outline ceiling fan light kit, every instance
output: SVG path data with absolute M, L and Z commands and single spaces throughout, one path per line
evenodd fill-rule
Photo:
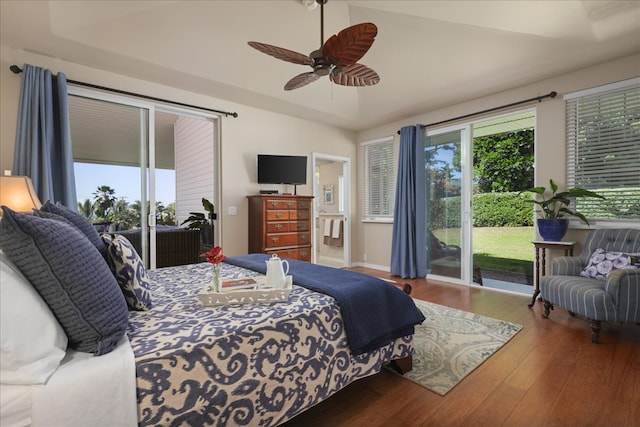
M 300 74 L 289 80 L 285 85 L 284 90 L 291 90 L 300 88 L 328 75 L 331 82 L 345 86 L 371 86 L 379 83 L 380 78 L 375 71 L 362 64 L 357 63 L 367 52 L 373 43 L 378 30 L 374 23 L 362 23 L 344 29 L 324 42 L 324 5 L 328 0 L 316 0 L 321 7 L 321 45 L 320 49 L 313 51 L 308 56 L 280 47 L 253 41 L 247 42 L 250 46 L 261 52 L 281 60 L 296 64 L 310 66 L 313 71 Z M 309 9 L 309 0 L 303 0 L 303 4 Z

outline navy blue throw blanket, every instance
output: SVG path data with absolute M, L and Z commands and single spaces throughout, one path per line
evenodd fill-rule
M 303 261 L 288 259 L 290 267 L 289 271 L 295 284 L 332 297 L 338 302 L 344 322 L 348 343 L 351 350 L 356 355 L 376 349 L 389 343 L 395 339 L 414 333 L 414 325 L 421 323 L 426 319 L 409 296 L 397 287 L 383 280 L 357 272 L 322 266 Z M 225 258 L 224 262 L 266 274 L 266 262 L 271 256 L 264 254 L 251 254 Z

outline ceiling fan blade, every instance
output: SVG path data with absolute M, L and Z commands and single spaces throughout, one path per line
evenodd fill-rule
M 283 48 L 271 45 L 253 41 L 248 42 L 248 45 L 256 49 L 261 52 L 274 57 L 278 59 L 296 64 L 313 66 L 313 62 L 308 56 Z
M 303 73 L 294 77 L 285 84 L 284 90 L 291 90 L 299 88 L 307 85 L 315 81 L 321 77 L 321 76 L 313 72 L 309 72 L 307 73 Z
M 344 29 L 337 34 L 330 37 L 324 44 L 322 48 L 323 54 L 329 58 L 330 62 L 338 66 L 343 67 L 354 64 L 365 55 L 373 43 L 378 30 L 374 23 L 362 23 Z
M 337 84 L 345 86 L 371 86 L 379 83 L 380 79 L 379 75 L 373 70 L 362 64 L 355 64 L 340 68 L 334 68 L 330 75 L 330 80 Z

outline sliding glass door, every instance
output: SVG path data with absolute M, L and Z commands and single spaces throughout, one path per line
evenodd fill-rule
M 166 105 L 159 105 L 133 98 L 70 86 L 69 91 L 69 111 L 76 172 L 76 186 L 79 203 L 78 210 L 86 216 L 102 231 L 117 231 L 131 240 L 148 268 L 162 267 L 195 259 L 207 247 L 192 248 L 176 254 L 175 241 L 166 238 L 193 212 L 204 212 L 203 197 L 219 207 L 219 118 L 213 114 Z M 163 242 L 157 251 L 156 234 L 165 232 Z M 213 245 L 220 239 L 218 232 L 213 239 Z
M 532 282 L 532 254 L 530 241 L 533 236 L 531 218 L 522 215 L 531 206 L 530 199 L 521 192 L 534 185 L 533 174 L 535 123 L 535 110 L 524 110 L 461 125 L 427 132 L 425 140 L 426 204 L 428 274 L 467 284 L 476 284 L 519 292 L 523 288 L 512 284 L 529 286 Z
M 132 241 L 147 266 L 155 267 L 155 193 L 155 147 L 153 106 L 120 97 L 78 88 L 69 88 L 69 107 L 79 211 L 92 221 L 99 232 L 117 232 L 126 236 Z
M 469 278 L 468 268 L 470 255 L 469 213 L 470 209 L 469 199 L 471 179 L 468 169 L 468 139 L 469 131 L 468 127 L 457 127 L 428 132 L 425 141 L 425 157 L 426 193 L 427 257 L 428 275 L 440 276 L 457 281 L 468 282 Z

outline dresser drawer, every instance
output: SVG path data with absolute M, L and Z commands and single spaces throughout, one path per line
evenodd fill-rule
M 269 199 L 265 203 L 265 209 L 270 210 L 284 210 L 297 209 L 298 205 L 296 200 L 282 199 L 283 200 Z
M 304 261 L 311 261 L 311 247 L 308 247 L 304 248 L 299 248 L 291 252 L 295 252 L 295 254 L 291 257 L 293 258 Z
M 289 225 L 289 230 L 292 231 L 299 231 L 297 232 L 305 231 L 309 231 L 310 229 L 310 225 L 309 221 L 299 221 L 295 222 L 290 222 Z
M 279 233 L 292 231 L 296 231 L 294 226 L 297 223 L 283 222 L 267 222 L 265 225 L 266 229 L 266 233 Z
M 270 250 L 265 252 L 268 254 L 277 254 L 281 258 L 286 258 L 295 259 L 303 261 L 311 261 L 311 247 L 304 247 L 302 248 L 289 249 L 279 250 Z
M 307 245 L 311 243 L 311 233 L 307 232 L 301 232 L 297 234 L 297 244 L 302 245 Z
M 282 233 L 280 234 L 276 233 L 274 234 L 267 234 L 265 241 L 265 247 L 270 248 L 288 246 L 296 246 L 298 243 L 298 233 Z
M 296 210 L 294 211 L 290 211 L 289 214 L 289 218 L 293 220 L 297 219 L 298 220 L 306 220 L 310 219 L 310 214 L 308 210 Z
M 310 201 L 306 200 L 297 200 L 296 203 L 297 209 L 300 210 L 310 210 L 311 205 Z
M 290 211 L 282 210 L 267 210 L 266 213 L 266 217 L 267 221 L 279 221 L 286 220 L 290 219 Z

